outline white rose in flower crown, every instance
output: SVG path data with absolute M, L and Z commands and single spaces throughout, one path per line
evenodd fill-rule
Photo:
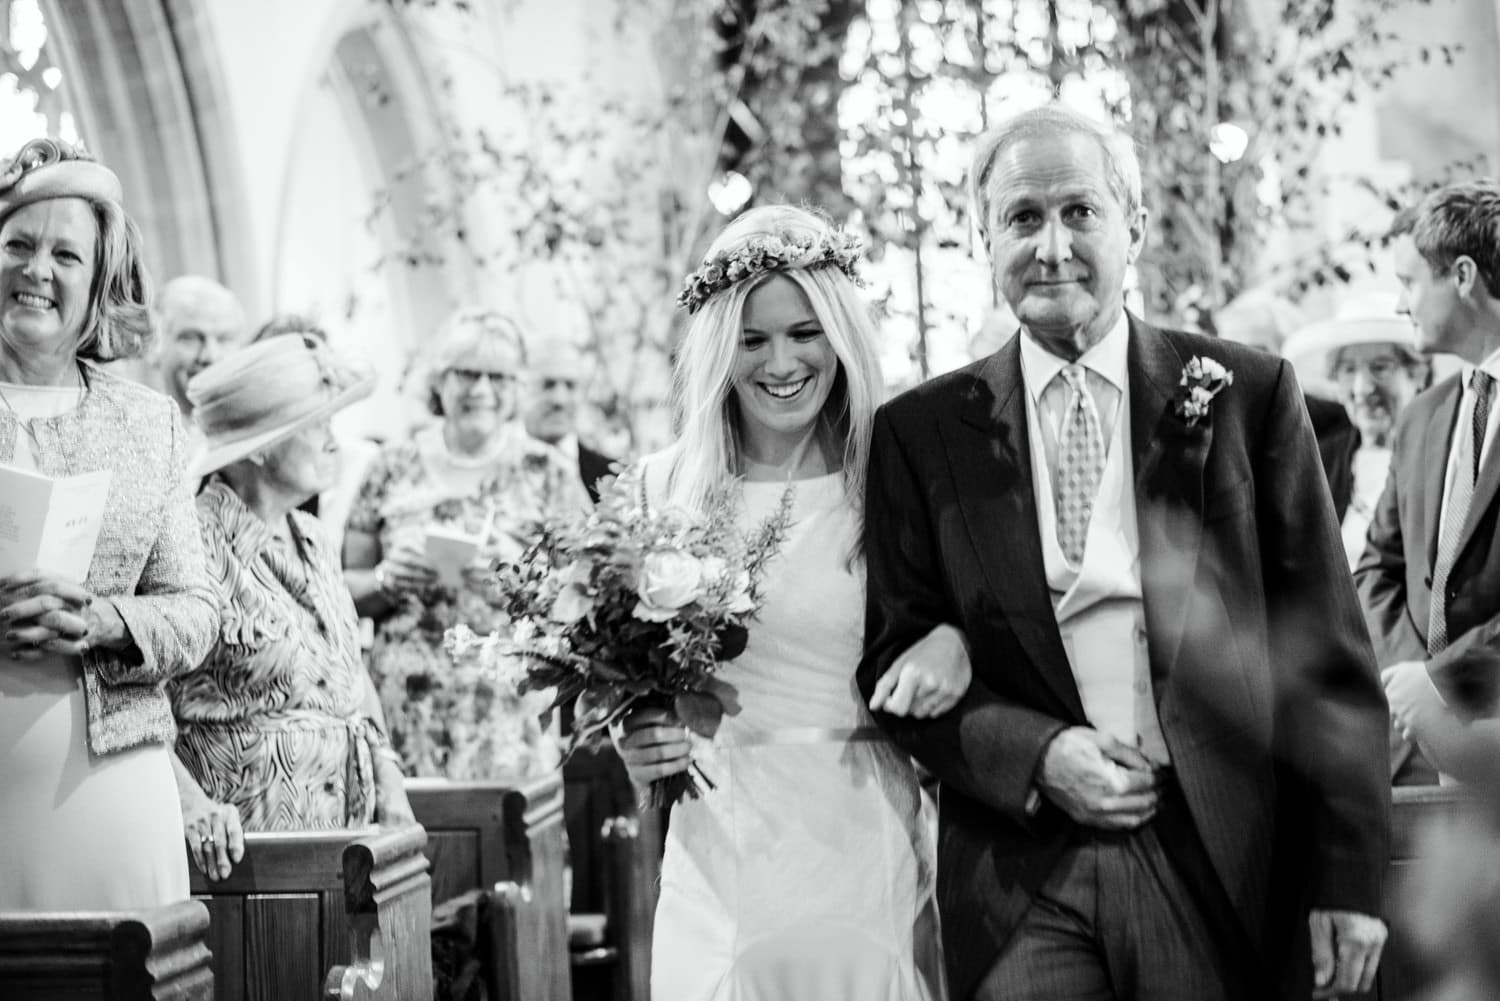
M 673 618 L 677 610 L 700 597 L 704 580 L 703 565 L 699 559 L 687 553 L 668 550 L 652 552 L 644 558 L 636 590 L 640 600 L 633 612 L 635 617 L 648 621 L 660 622 Z

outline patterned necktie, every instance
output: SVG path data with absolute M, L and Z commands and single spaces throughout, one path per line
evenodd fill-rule
M 1082 366 L 1075 364 L 1064 367 L 1060 374 L 1068 389 L 1058 449 L 1058 467 L 1054 474 L 1054 492 L 1058 541 L 1067 561 L 1074 566 L 1081 564 L 1090 517 L 1104 468 L 1106 456 L 1099 415 Z
M 1451 497 L 1447 497 L 1442 517 L 1442 528 L 1435 562 L 1429 611 L 1428 636 L 1428 655 L 1434 655 L 1446 648 L 1449 640 L 1446 621 L 1448 579 L 1456 559 L 1478 474 L 1495 380 L 1483 371 L 1476 370 L 1469 381 L 1475 397 L 1473 417 L 1468 434 L 1461 436 Z

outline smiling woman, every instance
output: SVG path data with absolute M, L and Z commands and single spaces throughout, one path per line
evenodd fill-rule
M 802 997 L 929 1001 L 943 997 L 932 918 L 931 847 L 913 765 L 876 732 L 851 680 L 859 657 L 865 593 L 860 541 L 867 449 L 882 385 L 869 310 L 858 289 L 859 242 L 815 213 L 784 205 L 744 212 L 713 241 L 700 269 L 689 276 L 678 302 L 693 314 L 676 366 L 682 436 L 673 447 L 641 463 L 648 502 L 702 511 L 713 491 L 729 492 L 745 532 L 782 510 L 791 520 L 759 587 L 763 599 L 741 655 L 720 665 L 716 676 L 738 691 L 738 710 L 724 719 L 710 749 L 690 749 L 686 729 L 667 709 L 633 710 L 616 730 L 616 746 L 638 786 L 685 772 L 698 752 L 710 756 L 716 787 L 674 806 L 665 851 L 651 962 L 652 995 L 694 1001 L 731 997 L 747 1001 Z M 967 656 L 957 631 L 940 626 L 916 643 L 910 665 L 892 666 L 886 710 L 925 717 L 952 707 L 967 684 Z
M 65 143 L 39 139 L 24 146 L 0 177 L 0 464 L 51 477 L 106 472 L 103 522 L 84 578 L 45 565 L 6 567 L 0 573 L 0 731 L 6 741 L 0 776 L 0 910 L 93 910 L 145 908 L 187 898 L 188 884 L 177 798 L 167 746 L 174 729 L 162 682 L 196 664 L 209 647 L 217 615 L 208 587 L 186 471 L 187 451 L 176 408 L 166 397 L 109 375 L 93 363 L 139 355 L 149 339 L 149 283 L 141 262 L 138 231 L 120 207 L 120 185 L 111 171 Z
M 525 776 L 554 767 L 561 756 L 555 740 L 517 700 L 489 694 L 505 688 L 456 669 L 442 642 L 446 628 L 462 622 L 484 636 L 495 624 L 487 571 L 492 560 L 518 555 L 542 517 L 587 507 L 589 500 L 575 468 L 558 450 L 526 434 L 517 413 L 518 382 L 525 369 L 524 337 L 508 318 L 484 310 L 462 310 L 437 334 L 427 359 L 429 407 L 440 421 L 388 446 L 374 462 L 350 514 L 344 549 L 345 576 L 360 612 L 378 623 L 369 664 L 391 727 L 391 739 L 410 774 L 465 779 Z M 442 577 L 428 556 L 428 544 L 472 553 L 467 567 Z

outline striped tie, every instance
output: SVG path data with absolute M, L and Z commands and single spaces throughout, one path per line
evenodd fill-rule
M 1446 648 L 1449 640 L 1447 629 L 1447 599 L 1448 579 L 1459 551 L 1459 547 L 1478 475 L 1495 379 L 1477 368 L 1469 381 L 1475 397 L 1473 417 L 1468 434 L 1461 436 L 1451 496 L 1446 498 L 1441 532 L 1434 569 L 1427 634 L 1429 655 L 1434 655 Z
M 1090 517 L 1104 468 L 1106 456 L 1099 415 L 1082 366 L 1074 364 L 1066 367 L 1060 372 L 1069 389 L 1060 436 L 1058 468 L 1055 474 L 1055 502 L 1058 542 L 1068 562 L 1075 566 L 1081 564 Z

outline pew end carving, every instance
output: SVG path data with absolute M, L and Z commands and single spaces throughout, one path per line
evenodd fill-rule
M 170 905 L 138 912 L 14 914 L 0 914 L 0 995 L 10 1001 L 52 1001 L 59 998 L 83 1001 L 209 1001 L 215 996 L 208 944 L 209 914 L 198 901 L 181 901 Z
M 395 828 L 372 827 L 337 831 L 247 833 L 244 857 L 225 880 L 210 883 L 194 870 L 192 891 L 208 907 L 217 1001 L 242 1001 L 253 998 L 325 998 L 337 967 L 340 991 L 347 984 L 352 997 L 418 999 L 431 998 L 430 948 L 427 936 L 431 902 L 423 848 L 426 836 L 418 825 Z

